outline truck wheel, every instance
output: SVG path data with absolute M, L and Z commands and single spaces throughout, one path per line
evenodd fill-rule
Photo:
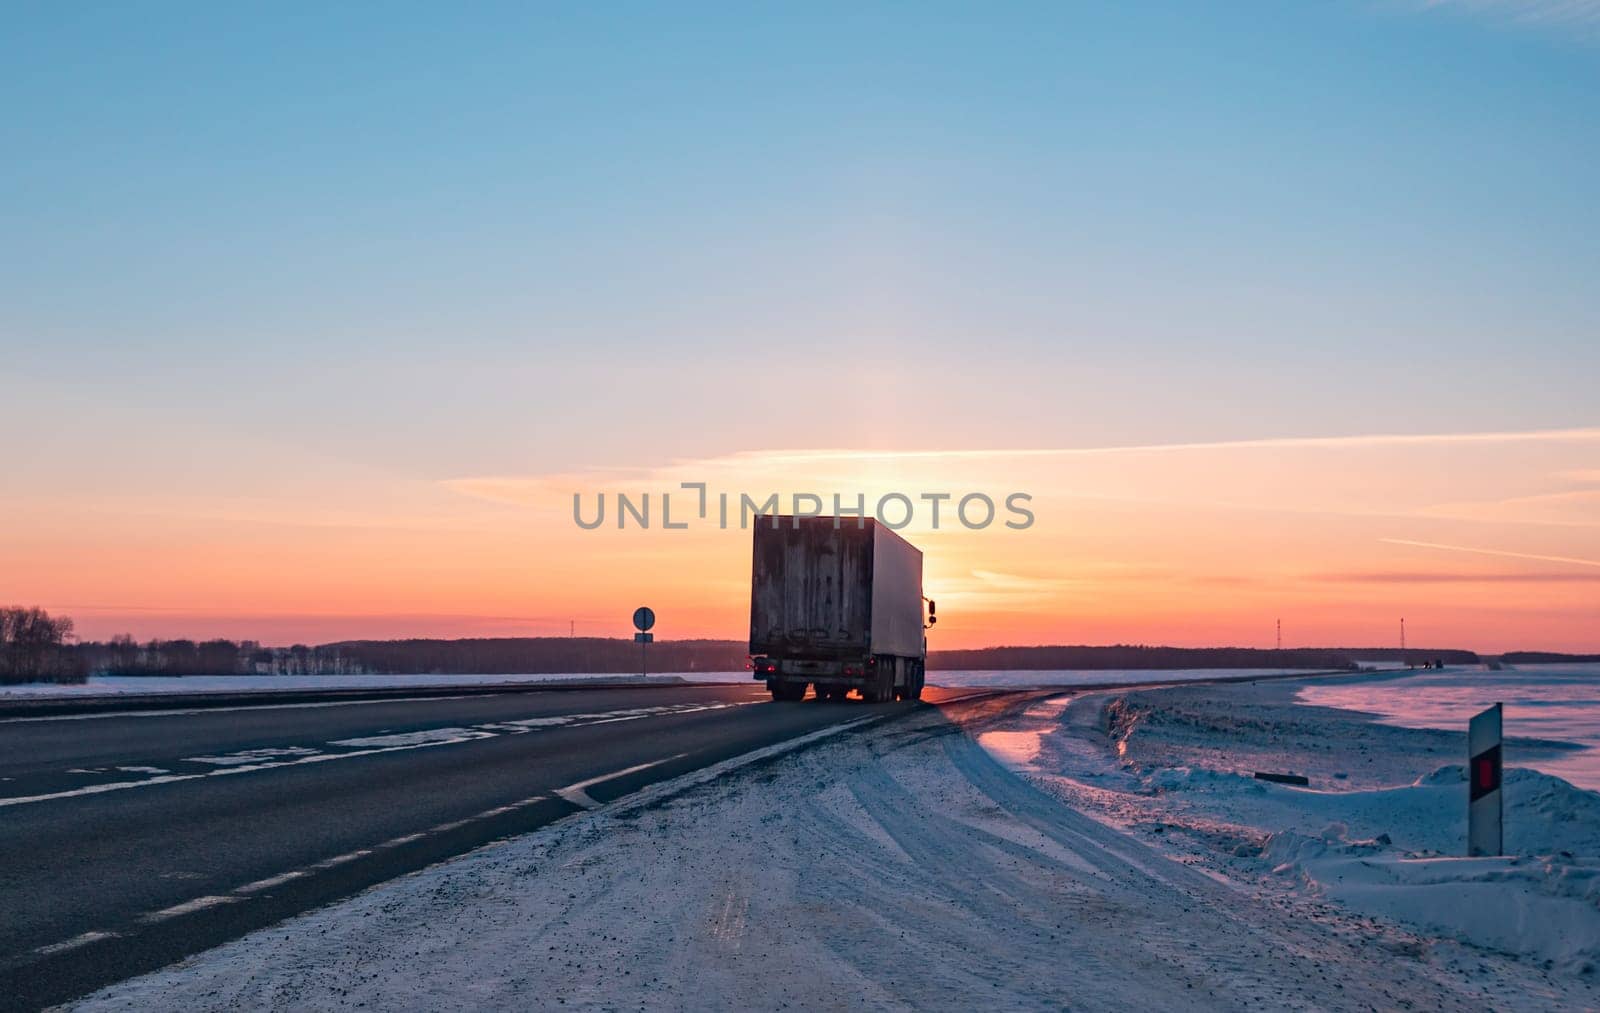
M 918 663 L 913 671 L 909 697 L 910 701 L 917 701 L 921 699 L 925 681 L 924 665 Z
M 802 683 L 774 682 L 771 692 L 774 701 L 797 702 L 804 699 L 808 684 Z
M 886 702 L 893 701 L 896 695 L 893 683 L 894 677 L 894 670 L 892 665 L 880 663 L 878 667 L 878 671 L 869 691 L 864 689 L 863 694 L 865 699 L 869 702 Z

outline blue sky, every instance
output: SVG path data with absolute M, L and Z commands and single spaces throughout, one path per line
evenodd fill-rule
M 1600 352 L 1600 212 L 1594 199 L 1600 140 L 1600 15 L 1539 22 L 1540 5 L 1332 3 L 1202 5 L 475 5 L 35 5 L 10 7 L 1 48 L 1 381 L 18 416 L 69 403 L 90 432 L 51 450 L 76 455 L 150 452 L 151 432 L 184 425 L 423 477 L 615 465 L 783 446 L 1064 446 L 1348 433 L 1501 430 L 1589 424 Z M 770 410 L 777 378 L 817 391 L 803 412 Z

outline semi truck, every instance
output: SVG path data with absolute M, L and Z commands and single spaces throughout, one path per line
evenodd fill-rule
M 813 685 L 819 700 L 842 700 L 854 689 L 868 702 L 920 700 L 924 684 L 927 629 L 937 622 L 936 605 L 922 594 L 922 552 L 874 518 L 766 515 L 755 520 L 753 538 L 750 651 L 754 679 L 763 680 L 775 701 L 801 701 Z

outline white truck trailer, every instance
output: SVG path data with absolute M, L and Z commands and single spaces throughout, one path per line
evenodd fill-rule
M 924 686 L 927 628 L 936 622 L 934 603 L 922 595 L 922 552 L 873 518 L 766 516 L 754 522 L 750 648 L 754 678 L 764 681 L 775 700 L 799 701 L 813 685 L 820 699 L 842 699 L 854 688 L 866 701 L 919 700 Z

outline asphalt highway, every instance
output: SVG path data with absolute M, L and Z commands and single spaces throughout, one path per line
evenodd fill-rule
M 136 710 L 87 710 L 0 719 L 0 1006 L 27 1009 L 58 1003 L 498 839 L 520 834 L 666 779 L 862 717 L 908 708 L 907 704 L 775 703 L 752 685 L 508 691 L 419 698 L 338 699 Z M 929 688 L 930 701 L 963 695 Z

